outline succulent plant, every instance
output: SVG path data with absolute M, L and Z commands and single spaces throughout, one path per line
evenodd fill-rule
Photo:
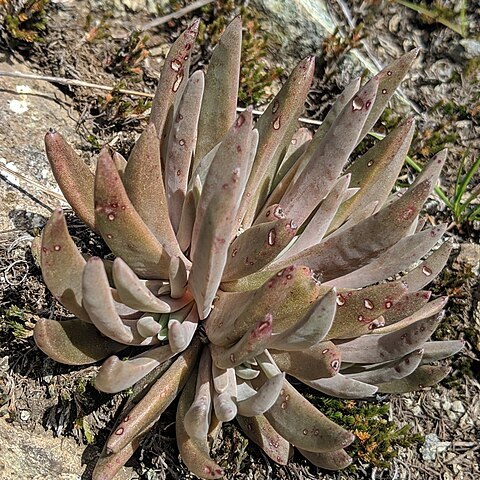
M 241 429 L 276 463 L 287 464 L 293 445 L 312 463 L 327 469 L 344 469 L 352 460 L 344 450 L 355 437 L 319 412 L 287 379 L 287 375 L 325 394 L 347 399 L 371 397 L 377 392 L 405 392 L 435 384 L 449 372 L 445 365 L 430 365 L 461 350 L 462 341 L 429 341 L 441 318 L 446 298 L 431 299 L 424 287 L 441 271 L 451 251 L 447 241 L 427 257 L 442 236 L 446 226 L 426 226 L 419 213 L 438 178 L 446 153 L 437 154 L 407 190 L 391 193 L 412 139 L 414 123 L 410 118 L 352 163 L 351 153 L 375 123 L 417 54 L 409 52 L 361 86 L 358 78 L 346 87 L 315 134 L 297 125 L 314 72 L 314 57 L 303 59 L 264 113 L 254 122 L 251 108 L 236 114 L 242 26 L 238 17 L 226 29 L 205 72 L 189 73 L 190 56 L 199 24 L 194 22 L 175 42 L 165 62 L 147 126 L 127 160 L 107 147 L 101 151 L 94 174 L 56 131 L 46 133 L 46 151 L 56 179 L 75 213 L 105 240 L 116 260 L 83 257 L 70 237 L 61 208 L 54 212 L 42 233 L 40 249 L 42 274 L 50 291 L 76 318 L 59 321 L 41 318 L 34 330 L 38 347 L 56 361 L 73 365 L 91 364 L 106 358 L 94 382 L 99 390 L 112 393 L 133 387 L 133 395 L 107 442 L 94 474 L 95 480 L 112 478 L 172 401 L 179 395 L 176 423 L 177 442 L 183 462 L 199 478 L 221 478 L 224 470 L 209 456 L 210 445 L 223 423 L 236 419 Z M 126 348 L 128 359 L 116 356 Z

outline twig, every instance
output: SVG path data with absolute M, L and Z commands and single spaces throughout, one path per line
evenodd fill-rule
M 0 164 L 0 171 L 13 176 L 32 185 L 38 189 L 62 202 L 66 202 L 65 198 L 64 196 L 45 187 L 41 184 L 32 179 L 30 179 L 23 175 L 9 168 L 2 164 Z
M 116 91 L 123 94 L 134 96 L 140 96 L 150 98 L 154 98 L 154 94 L 126 89 L 115 89 L 115 87 L 104 85 L 91 83 L 73 79 L 69 79 L 61 77 L 45 76 L 37 74 L 28 74 L 20 72 L 9 72 L 0 70 L 0 77 L 7 77 L 20 78 L 30 80 L 37 80 L 63 84 L 64 85 L 71 85 L 97 89 L 108 91 Z M 300 117 L 298 120 L 303 123 L 314 125 L 321 125 L 322 121 Z M 254 110 L 251 112 L 255 115 L 262 115 L 264 112 L 260 110 Z M 246 109 L 238 107 L 236 111 L 241 112 Z
M 101 85 L 74 79 L 69 79 L 61 77 L 47 76 L 35 74 L 27 74 L 22 72 L 14 71 L 15 72 L 0 71 L 0 77 L 9 77 L 44 81 L 63 84 L 64 85 L 71 85 L 90 88 L 98 89 L 106 91 L 116 91 L 123 94 L 152 98 L 155 96 L 151 93 L 122 89 L 117 89 L 112 86 Z
M 140 30 L 145 31 L 150 29 L 164 24 L 172 20 L 180 18 L 195 10 L 214 2 L 214 0 L 198 0 L 183 8 L 157 19 L 151 21 L 144 25 Z

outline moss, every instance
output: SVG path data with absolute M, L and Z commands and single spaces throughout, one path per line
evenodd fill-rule
M 0 318 L 4 321 L 6 326 L 17 340 L 22 340 L 32 336 L 33 323 L 31 321 L 32 314 L 29 312 L 15 305 L 12 305 L 4 311 L 3 315 Z
M 308 394 L 304 396 L 330 419 L 349 430 L 355 435 L 356 439 L 352 446 L 347 451 L 354 459 L 368 462 L 372 467 L 387 468 L 396 456 L 400 447 L 406 447 L 410 448 L 424 441 L 423 436 L 410 432 L 410 426 L 406 425 L 399 428 L 397 424 L 389 420 L 389 403 L 369 403 L 364 401 L 348 400 L 341 400 L 314 394 Z M 355 461 L 350 468 L 355 470 Z
M 7 32 L 15 41 L 26 44 L 38 42 L 43 42 L 43 35 L 47 27 L 47 8 L 50 4 L 50 0 L 29 0 L 25 1 L 11 0 L 7 0 L 4 2 L 0 2 L 0 13 L 4 13 L 4 26 Z

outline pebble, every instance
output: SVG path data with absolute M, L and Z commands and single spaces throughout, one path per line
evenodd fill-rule
M 457 400 L 453 402 L 451 408 L 454 412 L 462 414 L 466 411 L 464 406 L 462 402 L 458 400 Z
M 31 415 L 29 411 L 25 410 L 21 410 L 19 416 L 22 421 L 27 421 L 29 420 Z

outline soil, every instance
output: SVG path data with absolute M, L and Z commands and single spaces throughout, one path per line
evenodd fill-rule
M 414 115 L 418 129 L 409 155 L 421 164 L 446 145 L 450 151 L 441 186 L 450 199 L 455 193 L 455 180 L 463 157 L 468 168 L 480 155 L 480 66 L 479 11 L 467 0 L 463 37 L 446 26 L 393 1 L 327 1 L 329 16 L 338 22 L 339 34 L 329 35 L 315 25 L 315 1 L 291 0 L 292 10 L 275 8 L 276 0 L 248 2 L 217 2 L 211 10 L 204 9 L 148 31 L 149 38 L 132 53 L 130 34 L 153 18 L 152 2 L 51 1 L 46 8 L 46 30 L 39 32 L 39 39 L 31 43 L 15 39 L 6 27 L 4 4 L 18 7 L 27 1 L 0 2 L 0 70 L 19 71 L 64 77 L 152 93 L 168 46 L 196 13 L 208 23 L 226 12 L 228 3 L 259 7 L 263 27 L 272 33 L 264 61 L 271 67 L 281 66 L 289 71 L 308 47 L 318 56 L 316 78 L 306 106 L 305 116 L 322 120 L 334 98 L 355 74 L 364 72 L 364 64 L 351 54 L 354 48 L 366 58 L 383 65 L 417 45 L 422 49 L 401 90 L 407 101 L 397 98 L 376 128 L 377 132 L 389 131 L 405 115 Z M 0 372 L 0 480 L 40 478 L 49 479 L 87 479 L 126 395 L 101 395 L 91 385 L 97 366 L 82 369 L 63 366 L 50 360 L 35 347 L 31 331 L 38 317 L 60 318 L 68 313 L 51 298 L 29 246 L 55 206 L 62 203 L 43 151 L 43 135 L 50 126 L 60 131 L 90 164 L 101 145 L 109 143 L 126 156 L 148 117 L 148 105 L 137 98 L 96 90 L 0 76 Z M 425 436 L 425 443 L 401 449 L 389 468 L 380 469 L 358 460 L 355 471 L 331 474 L 317 470 L 296 455 L 288 467 L 277 467 L 233 427 L 225 429 L 214 453 L 222 465 L 227 465 L 230 479 L 415 479 L 472 480 L 480 478 L 478 438 L 480 433 L 480 352 L 479 221 L 457 221 L 436 195 L 429 200 L 426 211 L 430 223 L 447 222 L 454 252 L 448 266 L 432 287 L 434 295 L 450 295 L 446 318 L 436 337 L 465 339 L 465 349 L 452 360 L 452 374 L 438 386 L 410 394 L 388 397 L 391 419 Z M 166 412 L 122 474 L 123 478 L 160 479 L 192 478 L 179 460 L 174 437 L 174 407 Z M 84 252 L 105 254 L 105 245 L 70 214 L 67 224 Z M 207 62 L 215 34 L 208 30 L 193 62 L 195 69 Z M 460 2 L 441 0 L 442 15 L 460 23 Z M 288 37 L 282 38 L 282 59 L 276 53 L 285 22 L 291 22 Z M 164 13 L 190 2 L 164 2 Z M 276 81 L 265 89 L 264 100 L 279 87 Z M 406 167 L 401 180 L 407 181 L 414 173 Z M 480 181 L 476 173 L 471 188 Z M 427 2 L 431 10 L 439 3 Z

